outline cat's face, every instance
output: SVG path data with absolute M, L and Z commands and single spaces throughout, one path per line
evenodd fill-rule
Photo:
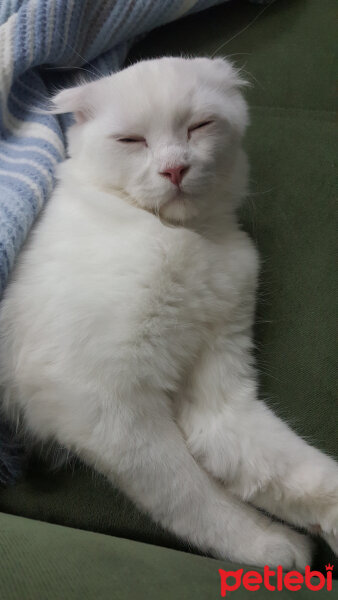
M 122 191 L 135 203 L 172 221 L 183 221 L 198 212 L 199 203 L 220 190 L 227 177 L 247 121 L 246 106 L 238 88 L 243 83 L 229 62 L 219 59 L 198 59 L 164 58 L 139 63 L 103 79 L 61 92 L 54 98 L 55 112 L 74 112 L 76 123 L 69 130 L 70 155 L 76 162 L 85 179 L 89 178 L 105 189 Z

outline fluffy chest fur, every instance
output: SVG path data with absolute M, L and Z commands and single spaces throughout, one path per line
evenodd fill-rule
M 211 335 L 217 323 L 229 321 L 229 327 L 243 299 L 254 292 L 257 261 L 251 242 L 243 232 L 225 228 L 224 239 L 213 240 L 185 227 L 170 227 L 150 213 L 128 204 L 118 197 L 80 187 L 75 190 L 71 185 L 62 187 L 55 196 L 38 226 L 33 240 L 18 268 L 18 280 L 13 291 L 18 299 L 26 297 L 12 324 L 16 331 L 25 331 L 24 346 L 19 335 L 20 351 L 14 344 L 12 359 L 26 348 L 26 367 L 31 374 L 38 351 L 48 372 L 57 359 L 64 372 L 77 373 L 81 379 L 99 370 L 104 378 L 116 380 L 128 364 L 129 379 L 134 375 L 145 381 L 155 378 L 167 389 L 175 389 L 182 374 Z M 13 303 L 4 310 L 13 310 Z

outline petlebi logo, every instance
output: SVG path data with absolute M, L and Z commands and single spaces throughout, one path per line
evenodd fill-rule
M 243 574 L 243 568 L 236 571 L 227 571 L 219 569 L 221 581 L 221 596 L 226 597 L 228 592 L 233 592 L 237 590 L 241 587 L 249 591 L 256 591 L 263 587 L 270 591 L 281 591 L 285 589 L 292 591 L 298 591 L 303 588 L 313 591 L 318 591 L 324 588 L 330 592 L 332 589 L 332 573 L 334 565 L 328 564 L 326 567 L 326 576 L 322 573 L 318 571 L 311 571 L 310 565 L 305 567 L 305 574 L 295 570 L 284 573 L 282 566 L 278 566 L 276 570 L 272 570 L 266 565 L 262 573 L 254 570 L 249 571 Z M 270 578 L 277 576 L 272 584 Z

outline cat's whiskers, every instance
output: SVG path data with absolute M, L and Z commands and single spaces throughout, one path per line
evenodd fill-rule
M 220 50 L 221 50 L 243 33 L 251 27 L 262 15 L 266 10 L 272 6 L 276 0 L 271 0 L 271 2 L 262 8 L 248 24 L 243 28 L 223 43 L 218 47 L 216 49 L 211 55 L 210 58 L 214 58 Z

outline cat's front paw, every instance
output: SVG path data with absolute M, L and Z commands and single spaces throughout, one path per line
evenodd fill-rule
M 276 567 L 280 565 L 285 569 L 296 569 L 299 571 L 304 572 L 306 565 L 311 565 L 313 544 L 310 538 L 294 531 L 285 526 L 274 523 L 256 540 L 255 548 L 258 564 L 260 566 Z
M 338 555 L 338 476 L 336 486 L 333 481 L 324 486 L 317 498 L 312 499 L 313 505 L 312 512 L 317 513 L 318 517 L 317 522 L 309 527 L 310 531 L 323 537 L 330 546 L 336 555 Z
M 311 462 L 301 465 L 293 472 L 288 481 L 288 492 L 296 490 L 295 498 L 290 495 L 286 495 L 287 509 L 284 516 L 288 520 L 304 527 L 312 533 L 322 536 L 329 544 L 336 554 L 338 550 L 338 468 L 336 463 L 324 455 L 316 454 Z
M 334 497 L 330 496 L 323 512 L 324 513 L 320 523 L 321 528 L 323 532 L 335 536 L 338 540 L 338 487 L 337 492 Z
M 332 506 L 323 511 L 323 518 L 321 519 L 321 523 L 310 527 L 310 531 L 316 534 L 321 536 L 328 544 L 331 548 L 334 553 L 338 556 L 338 499 L 337 497 L 336 505 L 332 507 Z
M 321 534 L 323 538 L 331 548 L 335 555 L 338 556 L 338 536 L 333 534 L 329 534 L 323 533 Z

